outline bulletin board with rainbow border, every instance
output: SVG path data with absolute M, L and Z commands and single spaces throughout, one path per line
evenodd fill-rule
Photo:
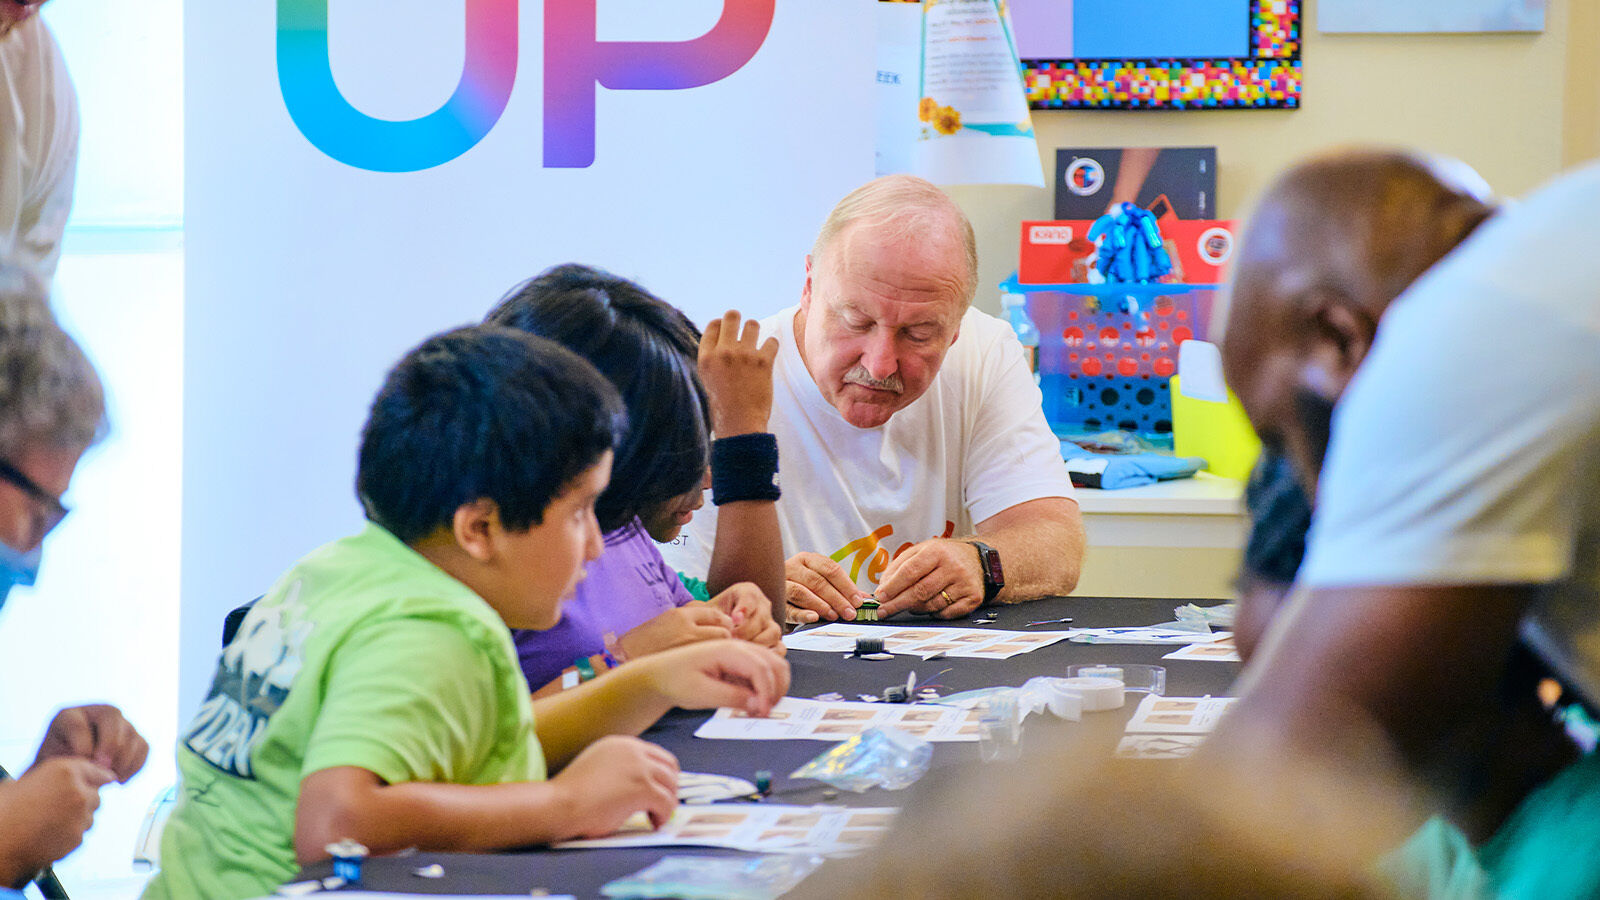
M 1186 109 L 1297 108 L 1301 105 L 1301 0 L 1008 0 L 1030 106 L 1035 109 Z

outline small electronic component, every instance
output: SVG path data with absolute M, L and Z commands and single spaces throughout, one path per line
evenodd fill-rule
M 886 687 L 880 695 L 883 702 L 904 704 L 912 702 L 913 694 L 916 689 L 916 672 L 911 672 L 904 684 L 896 684 Z
M 760 770 L 755 773 L 754 780 L 757 794 L 763 797 L 770 795 L 772 788 L 772 772 L 768 770 Z
M 856 637 L 854 655 L 859 656 L 871 656 L 885 653 L 885 642 L 883 637 L 863 635 Z

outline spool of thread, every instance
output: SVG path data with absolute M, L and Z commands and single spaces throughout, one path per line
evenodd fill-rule
M 1110 710 L 1121 708 L 1124 703 L 1124 685 L 1120 680 L 1101 676 L 1078 676 L 1064 679 L 1065 687 L 1077 693 L 1082 698 L 1082 711 L 1091 712 Z
M 871 654 L 879 654 L 885 652 L 885 643 L 884 638 L 877 636 L 863 636 L 856 637 L 855 648 L 855 654 L 859 656 Z
M 348 885 L 360 885 L 362 864 L 369 853 L 368 849 L 359 842 L 347 838 L 340 841 L 326 845 L 325 850 L 333 860 L 333 877 L 343 879 Z

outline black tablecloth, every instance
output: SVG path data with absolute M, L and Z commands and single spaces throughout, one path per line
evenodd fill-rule
M 1088 663 L 1150 663 L 1167 667 L 1167 696 L 1226 695 L 1238 671 L 1238 664 L 1160 659 L 1174 647 L 1075 644 L 1065 641 L 1006 660 L 948 659 L 926 661 L 907 656 L 874 661 L 831 653 L 792 651 L 787 655 L 793 672 L 790 695 L 807 698 L 834 691 L 853 701 L 861 694 L 877 694 L 891 684 L 903 685 L 912 671 L 921 683 L 937 679 L 943 694 L 999 685 L 1019 685 L 1035 675 L 1065 676 L 1067 666 Z M 584 898 L 597 898 L 606 882 L 641 869 L 667 854 L 742 855 L 740 851 L 699 848 L 663 848 L 584 850 L 534 850 L 496 854 L 423 853 L 368 860 L 364 873 L 364 889 L 425 894 L 527 894 L 536 887 Z M 817 781 L 788 779 L 786 775 L 831 746 L 823 741 L 732 741 L 695 739 L 692 734 L 709 713 L 673 711 L 643 736 L 676 753 L 683 770 L 733 775 L 753 781 L 756 770 L 773 772 L 772 803 L 803 805 L 828 801 L 857 806 L 905 806 L 923 785 L 903 791 L 829 792 Z M 1037 631 L 1152 624 L 1171 620 L 1182 600 L 1067 597 L 999 608 L 997 620 L 989 626 L 900 616 L 882 626 L 895 627 L 917 624 Z M 1065 723 L 1048 716 L 1030 716 L 1024 730 L 1023 753 L 1067 734 L 1112 749 L 1134 704 L 1116 713 L 1088 714 L 1081 723 Z M 976 743 L 935 743 L 930 784 L 979 774 Z M 439 862 L 446 877 L 426 880 L 412 874 L 413 869 Z M 299 879 L 330 875 L 330 863 L 306 868 Z M 1074 622 L 1027 627 L 1027 622 L 1071 616 Z

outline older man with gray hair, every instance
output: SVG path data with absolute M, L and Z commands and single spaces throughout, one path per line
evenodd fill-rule
M 105 417 L 103 391 L 95 371 L 74 340 L 59 327 L 37 291 L 17 286 L 33 280 L 12 270 L 0 273 L 0 607 L 14 587 L 32 585 L 38 571 L 43 539 L 68 513 L 61 500 L 81 455 L 101 436 Z M 93 705 L 64 709 L 52 721 L 32 765 L 14 781 L 0 769 L 0 896 L 8 896 L 79 845 L 99 803 L 98 788 L 112 781 L 125 782 L 143 767 L 148 745 L 114 706 Z
M 907 610 L 956 619 L 987 603 L 1009 603 L 1068 593 L 1077 582 L 1085 542 L 1081 520 L 1056 439 L 1042 415 L 1041 396 L 1017 340 L 1005 323 L 970 307 L 977 285 L 977 255 L 972 226 L 951 198 L 923 179 L 901 175 L 877 179 L 846 196 L 828 216 L 807 259 L 801 302 L 760 323 L 762 333 L 778 337 L 772 425 L 781 461 L 784 496 L 776 502 L 786 557 L 786 609 L 791 623 L 854 618 L 864 599 L 876 598 L 880 617 Z M 707 571 L 716 527 L 715 509 L 707 509 L 665 554 L 679 569 L 693 574 Z

